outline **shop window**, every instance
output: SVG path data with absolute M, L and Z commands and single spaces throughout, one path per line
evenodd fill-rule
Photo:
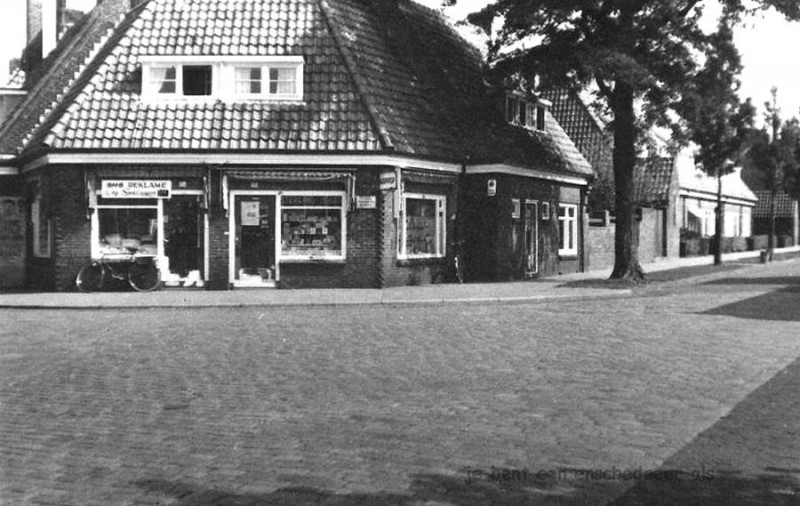
M 577 255 L 578 251 L 578 233 L 577 212 L 578 206 L 569 204 L 559 204 L 559 232 L 560 238 L 559 255 Z
M 50 220 L 46 213 L 41 195 L 36 197 L 31 206 L 31 219 L 33 226 L 33 254 L 37 257 L 50 257 L 51 231 L 51 225 Z
M 432 196 L 417 194 L 406 194 L 404 199 L 402 227 L 399 254 L 400 258 L 420 258 L 441 257 L 445 256 L 445 208 L 446 198 L 442 196 Z
M 97 209 L 99 229 L 99 244 L 97 250 L 101 255 L 127 253 L 132 250 L 145 255 L 157 255 L 158 249 L 158 211 L 155 201 L 150 206 L 144 202 L 134 205 L 119 204 L 111 206 L 98 205 Z
M 288 194 L 281 197 L 282 227 L 281 256 L 282 260 L 330 260 L 343 259 L 345 255 L 344 245 L 345 241 L 344 233 L 345 229 L 344 198 L 343 194 L 328 195 L 318 194 Z

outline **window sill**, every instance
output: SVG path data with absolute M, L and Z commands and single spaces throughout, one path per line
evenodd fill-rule
M 576 253 L 559 253 L 559 260 L 562 261 L 570 261 L 579 260 L 580 258 L 578 254 Z
M 334 258 L 330 259 L 318 258 L 296 258 L 281 258 L 279 262 L 281 264 L 323 264 L 342 265 L 346 264 L 346 258 Z

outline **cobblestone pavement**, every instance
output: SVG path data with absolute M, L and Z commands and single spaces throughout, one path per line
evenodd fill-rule
M 0 501 L 1 505 L 122 505 L 391 504 L 440 506 L 451 504 L 675 504 L 671 499 L 704 496 L 703 504 L 798 504 L 800 389 L 800 261 L 737 270 L 699 285 L 679 284 L 644 290 L 627 299 L 543 302 L 537 304 L 390 307 L 163 309 L 108 311 L 0 311 Z M 693 473 L 716 486 L 687 489 Z M 637 471 L 662 480 L 637 480 Z

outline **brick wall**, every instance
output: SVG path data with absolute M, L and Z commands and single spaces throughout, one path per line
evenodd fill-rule
M 569 194 L 574 194 L 569 203 L 579 204 L 579 246 L 577 259 L 559 258 L 558 203 L 563 199 L 560 184 L 531 178 L 497 174 L 493 175 L 473 175 L 468 177 L 465 183 L 465 198 L 460 217 L 467 241 L 465 265 L 468 279 L 480 281 L 499 281 L 525 279 L 526 249 L 524 234 L 525 200 L 539 201 L 538 234 L 539 276 L 546 276 L 555 274 L 580 271 L 582 267 L 581 255 L 585 246 L 581 237 L 583 208 L 580 204 L 581 192 L 576 188 L 567 186 Z M 521 214 L 519 218 L 512 218 L 513 199 L 520 200 Z M 496 196 L 488 196 L 488 179 L 493 179 L 497 181 Z M 542 202 L 550 205 L 549 219 L 543 219 Z
M 448 180 L 438 180 L 426 183 L 419 180 L 415 182 L 405 181 L 407 193 L 426 193 L 446 196 L 446 238 L 447 258 L 436 259 L 398 260 L 398 227 L 402 225 L 395 217 L 394 191 L 381 191 L 379 199 L 380 221 L 380 229 L 378 233 L 380 266 L 379 283 L 381 287 L 428 284 L 436 281 L 441 276 L 447 277 L 448 266 L 452 264 L 452 250 L 451 245 L 455 236 L 455 222 L 450 219 L 456 212 L 458 193 L 457 179 L 454 177 Z

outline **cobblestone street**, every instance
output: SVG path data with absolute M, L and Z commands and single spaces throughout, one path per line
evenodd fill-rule
M 421 504 L 675 504 L 674 498 L 699 504 L 796 504 L 800 497 L 800 260 L 746 268 L 700 284 L 667 284 L 642 290 L 631 298 L 530 303 L 399 306 L 114 310 L 0 310 L 0 503 L 11 505 L 89 505 Z M 641 473 L 681 471 L 648 481 Z M 597 480 L 580 474 L 588 469 L 598 472 Z

